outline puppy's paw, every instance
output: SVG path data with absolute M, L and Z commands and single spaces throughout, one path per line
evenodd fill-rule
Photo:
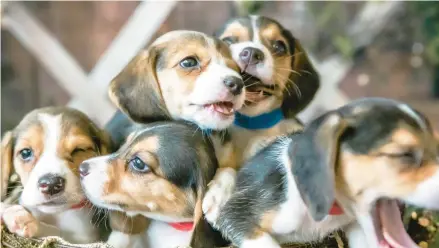
M 20 205 L 13 205 L 4 210 L 3 215 L 3 222 L 10 232 L 26 238 L 34 237 L 37 235 L 39 223 L 37 219 L 28 211 L 24 207 Z
M 225 204 L 230 197 L 233 191 L 235 186 L 236 176 L 236 171 L 231 168 L 226 168 L 222 169 L 218 169 L 217 173 L 215 177 L 209 184 L 208 190 L 203 200 L 202 207 L 204 213 L 206 218 L 214 226 L 220 212 L 221 207 Z

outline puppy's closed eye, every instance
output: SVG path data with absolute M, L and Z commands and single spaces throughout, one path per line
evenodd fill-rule
M 403 148 L 399 148 L 394 150 L 386 151 L 384 151 L 377 154 L 380 156 L 384 156 L 391 159 L 396 159 L 400 161 L 404 164 L 411 165 L 419 166 L 422 164 L 423 156 L 423 152 L 414 148 L 409 147 L 405 147 Z
M 229 45 L 233 44 L 237 42 L 238 42 L 238 38 L 233 36 L 229 36 L 231 37 L 226 37 L 221 40 L 223 41 Z
M 79 153 L 84 152 L 94 151 L 93 152 L 96 150 L 92 147 L 76 147 L 76 149 L 75 147 L 71 153 L 72 157 L 73 156 Z

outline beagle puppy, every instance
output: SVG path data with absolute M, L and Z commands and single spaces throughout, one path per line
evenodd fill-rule
M 234 124 L 229 130 L 232 139 L 233 147 L 237 150 L 235 157 L 237 164 L 242 164 L 251 157 L 266 144 L 272 141 L 275 137 L 302 129 L 302 123 L 294 116 L 310 103 L 319 88 L 319 76 L 307 56 L 299 41 L 287 30 L 275 20 L 261 16 L 250 16 L 229 20 L 215 35 L 228 44 L 233 58 L 240 68 L 246 90 L 246 100 L 244 106 L 237 111 Z M 218 209 L 227 198 L 229 193 L 233 190 L 235 171 L 231 169 L 222 169 L 212 183 L 206 197 L 203 208 L 207 215 L 211 214 L 215 215 Z M 220 180 L 224 182 L 216 182 Z
M 110 236 L 108 243 L 116 247 L 138 247 L 167 248 L 190 245 L 194 248 L 201 247 L 214 247 L 215 241 L 211 244 L 204 241 L 204 237 L 212 238 L 215 234 L 213 229 L 202 217 L 201 202 L 208 183 L 213 177 L 218 164 L 211 142 L 202 135 L 197 126 L 192 124 L 175 121 L 176 122 L 157 122 L 145 125 L 134 125 L 124 143 L 117 152 L 106 156 L 97 157 L 84 161 L 80 167 L 81 183 L 87 197 L 96 206 L 117 212 L 112 217 L 112 227 L 117 227 Z M 125 221 L 125 215 L 131 217 L 131 223 L 135 224 L 134 229 L 126 230 L 128 225 L 124 225 L 119 221 Z M 217 237 L 222 236 L 217 232 Z
M 18 204 L 12 204 L 1 203 L 1 221 L 7 228 L 11 232 L 24 237 L 36 237 L 59 236 L 69 242 L 76 243 L 91 243 L 99 240 L 98 229 L 91 223 L 92 215 L 85 197 L 81 189 L 78 168 L 82 161 L 108 152 L 110 144 L 109 136 L 101 130 L 84 114 L 76 110 L 64 107 L 48 107 L 34 110 L 26 115 L 16 128 L 6 133 L 3 138 L 1 150 L 2 156 L 1 172 L 2 180 L 2 199 L 6 194 L 9 175 L 14 172 L 19 176 L 23 188 Z
M 169 32 L 163 35 L 153 42 L 147 50 L 143 51 L 132 60 L 123 71 L 118 74 L 111 82 L 109 91 L 110 99 L 126 114 L 135 121 L 142 123 L 147 123 L 159 120 L 183 120 L 195 123 L 202 130 L 208 133 L 212 131 L 223 130 L 232 124 L 235 118 L 234 112 L 242 107 L 245 99 L 245 91 L 243 82 L 237 65 L 233 60 L 227 45 L 222 41 L 199 32 L 182 30 Z
M 430 124 L 424 116 L 406 104 L 392 100 L 377 98 L 365 98 L 353 102 L 336 110 L 327 113 L 314 120 L 301 131 L 278 138 L 247 162 L 238 174 L 235 191 L 220 211 L 216 219 L 210 221 L 229 239 L 236 245 L 242 248 L 251 247 L 275 248 L 286 242 L 310 242 L 319 240 L 335 230 L 342 229 L 346 231 L 350 248 L 392 247 L 417 248 L 404 229 L 398 205 L 400 201 L 426 208 L 439 209 L 439 151 Z

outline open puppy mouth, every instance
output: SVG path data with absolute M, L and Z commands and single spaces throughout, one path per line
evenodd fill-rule
M 380 248 L 416 248 L 418 247 L 410 237 L 407 233 L 405 229 L 402 221 L 401 214 L 398 204 L 398 200 L 386 199 L 378 199 L 375 205 L 374 214 L 372 214 L 376 233 L 378 240 Z
M 265 84 L 259 79 L 258 78 L 246 73 L 242 73 L 244 74 L 241 74 L 245 83 L 246 91 L 246 96 L 245 105 L 249 106 L 250 105 L 255 104 L 262 101 L 275 94 L 276 86 L 275 84 L 269 85 Z
M 229 116 L 233 116 L 235 112 L 235 107 L 233 103 L 228 101 L 222 101 L 218 102 L 210 103 L 202 105 L 204 109 L 206 109 L 212 112 L 215 112 L 228 117 Z

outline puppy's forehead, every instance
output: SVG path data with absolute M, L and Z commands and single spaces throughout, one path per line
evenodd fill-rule
M 423 131 L 431 131 L 431 126 L 427 119 L 422 114 L 411 107 L 407 104 L 402 102 L 391 99 L 381 98 L 366 98 L 357 100 L 341 108 L 342 112 L 348 113 L 351 115 L 372 115 L 368 118 L 374 119 L 373 114 L 375 112 L 377 117 L 386 113 L 389 115 L 388 121 L 401 121 Z
M 343 116 L 350 118 L 354 130 L 344 136 L 345 140 L 349 147 L 353 150 L 360 153 L 367 153 L 389 142 L 401 140 L 397 136 L 404 133 L 404 139 L 410 138 L 413 142 L 409 142 L 413 145 L 422 141 L 426 137 L 431 135 L 431 128 L 427 120 L 419 113 L 408 105 L 397 101 L 386 99 L 364 99 L 353 102 L 339 109 Z
M 180 31 L 172 31 L 165 34 L 156 39 L 152 45 L 153 46 L 158 46 L 160 47 L 164 45 L 169 46 L 180 46 L 186 44 L 193 43 L 191 44 L 196 44 L 207 47 L 209 42 L 211 38 L 204 34 L 200 32 L 194 31 L 178 30 Z
M 271 18 L 260 16 L 255 15 L 251 15 L 251 16 L 233 19 L 228 22 L 224 25 L 223 29 L 219 31 L 220 35 L 222 38 L 230 36 L 240 37 L 241 40 L 253 40 L 258 37 L 253 36 L 256 34 L 266 37 L 270 38 L 282 35 L 281 33 L 282 29 L 280 24 Z
M 19 134 L 34 126 L 40 126 L 44 129 L 49 131 L 55 128 L 59 129 L 64 134 L 77 134 L 82 133 L 88 135 L 95 135 L 98 131 L 98 127 L 84 114 L 76 110 L 68 108 L 62 107 L 49 107 L 35 110 L 26 115 L 16 128 L 16 132 Z
M 240 18 L 232 19 L 227 22 L 221 29 L 217 31 L 218 36 L 222 38 L 231 36 L 238 37 L 239 37 L 244 40 L 248 40 L 252 39 L 253 35 L 253 29 L 252 20 L 248 17 L 242 17 Z
M 184 128 L 180 128 L 175 124 L 169 123 L 167 124 L 149 125 L 145 125 L 133 131 L 129 136 L 133 136 L 128 140 L 128 143 L 125 149 L 137 149 L 141 148 L 146 149 L 152 149 L 156 152 L 169 145 L 176 146 L 182 144 L 189 139 L 183 139 L 182 136 L 186 136 L 186 131 Z

